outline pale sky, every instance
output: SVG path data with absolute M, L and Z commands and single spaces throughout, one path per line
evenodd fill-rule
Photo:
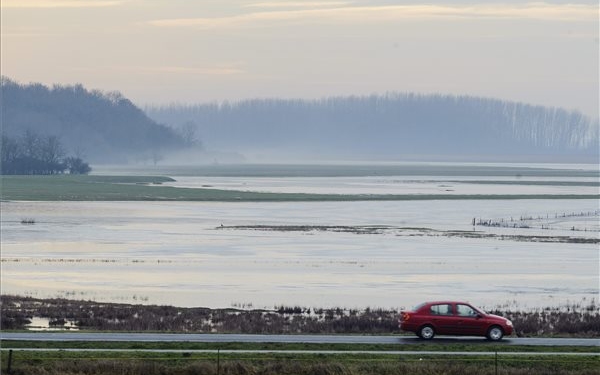
M 434 2 L 375 0 L 338 1 L 182 0 L 1 0 L 1 73 L 22 83 L 41 82 L 48 85 L 81 83 L 87 88 L 121 92 L 137 104 L 196 103 L 259 97 L 316 98 L 333 95 L 366 95 L 391 91 L 475 95 L 578 110 L 593 117 L 598 117 L 599 85 L 599 9 L 597 0 L 532 2 L 508 0 L 499 2 L 447 1 Z

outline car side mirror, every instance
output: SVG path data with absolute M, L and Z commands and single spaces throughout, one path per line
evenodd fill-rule
M 478 313 L 476 315 L 476 319 L 480 319 L 483 318 L 482 314 Z

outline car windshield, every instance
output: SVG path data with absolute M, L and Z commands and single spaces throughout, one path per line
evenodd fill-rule
M 484 310 L 480 308 L 475 306 L 471 306 L 473 309 L 482 314 L 487 315 L 489 314 Z

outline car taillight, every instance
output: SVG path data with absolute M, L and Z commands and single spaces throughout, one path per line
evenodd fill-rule
M 401 321 L 408 321 L 410 319 L 410 315 L 408 313 L 402 312 L 401 315 Z

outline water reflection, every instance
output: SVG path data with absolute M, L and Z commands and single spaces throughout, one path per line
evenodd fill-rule
M 503 240 L 501 234 L 598 237 L 598 221 L 595 217 L 554 220 L 552 229 L 477 228 L 478 232 L 498 234 L 496 238 L 447 237 L 434 231 L 473 231 L 472 217 L 501 218 L 522 215 L 541 215 L 594 209 L 595 200 L 520 200 L 513 201 L 306 202 L 302 203 L 114 202 L 2 202 L 2 293 L 49 297 L 58 296 L 106 301 L 220 307 L 249 303 L 258 308 L 284 304 L 312 306 L 385 307 L 411 306 L 423 300 L 452 298 L 465 299 L 489 306 L 509 300 L 532 306 L 554 305 L 565 301 L 597 296 L 599 273 L 597 243 L 549 243 Z M 251 225 L 376 225 L 411 228 L 406 231 L 386 231 L 376 234 L 323 231 L 281 231 L 220 229 L 221 223 L 228 226 Z M 590 230 L 586 232 L 572 232 L 573 219 Z M 21 225 L 21 217 L 34 217 L 35 225 Z M 435 230 L 422 235 L 424 228 Z

